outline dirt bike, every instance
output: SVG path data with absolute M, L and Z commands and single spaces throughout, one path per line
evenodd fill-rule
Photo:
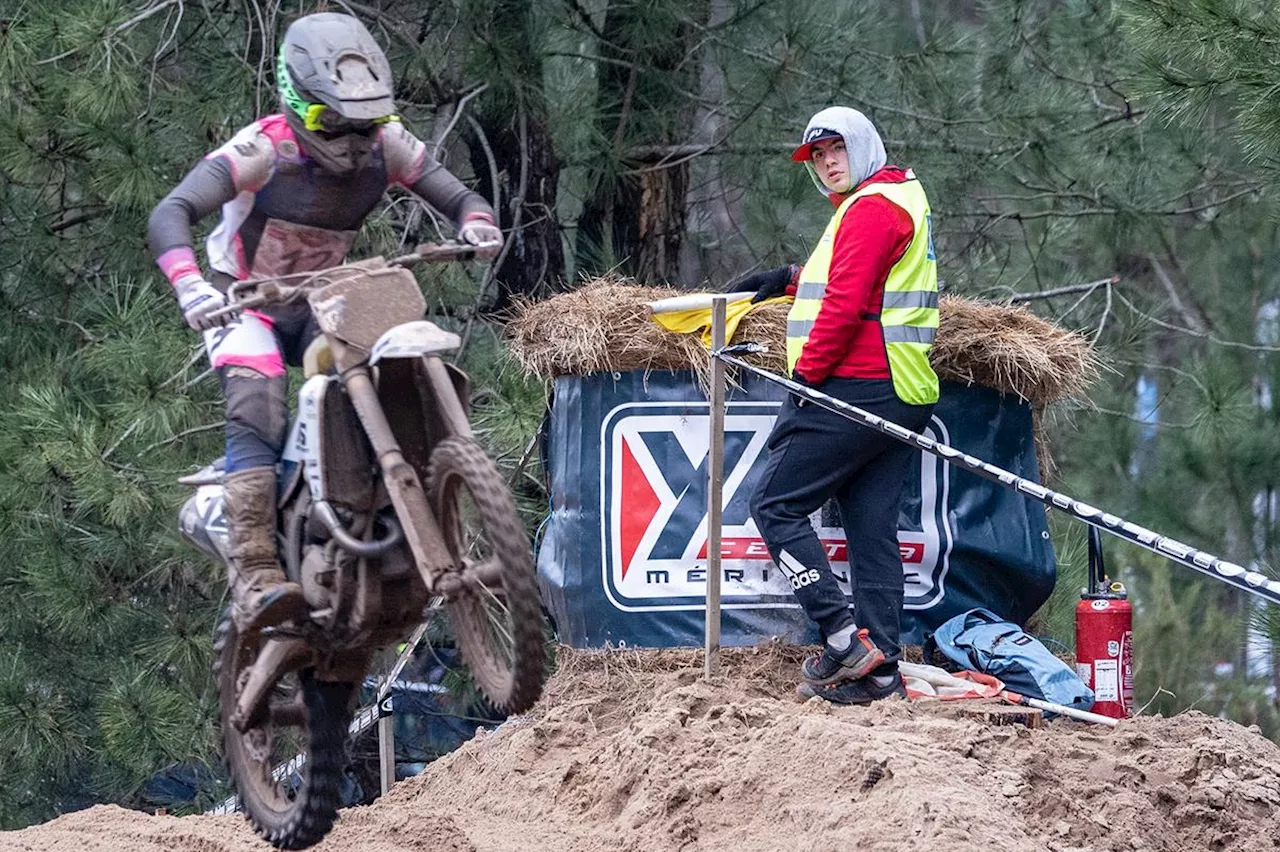
M 442 358 L 460 347 L 460 337 L 423 320 L 426 305 L 409 266 L 417 262 L 467 259 L 474 248 L 421 245 L 415 253 L 387 261 L 381 258 L 280 279 L 238 282 L 229 290 L 227 314 L 306 299 L 321 331 L 303 358 L 307 377 L 297 394 L 297 414 L 289 429 L 279 480 L 278 543 L 287 577 L 303 586 L 310 616 L 242 636 L 227 614 L 218 626 L 214 667 L 222 744 L 229 775 L 250 823 L 276 847 L 298 849 L 317 843 L 330 829 L 338 812 L 347 728 L 355 695 L 378 648 L 403 640 L 434 606 L 443 608 L 476 685 L 495 707 L 511 714 L 525 711 L 538 699 L 545 676 L 543 623 L 530 547 L 506 482 L 473 437 L 469 423 L 469 379 Z M 180 530 L 195 546 L 226 562 L 227 546 L 220 470 L 213 465 L 180 481 L 197 488 L 180 513 Z

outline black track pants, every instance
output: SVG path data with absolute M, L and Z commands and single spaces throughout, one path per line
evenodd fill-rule
M 768 442 L 769 457 L 752 501 L 752 516 L 775 562 L 790 581 L 800 604 L 826 637 L 855 621 L 885 653 L 887 663 L 900 660 L 900 616 L 903 599 L 903 572 L 897 540 L 899 505 L 904 482 L 918 465 L 919 451 L 844 417 L 792 396 L 784 403 Z M 929 422 L 933 406 L 908 406 L 895 395 L 891 380 L 831 379 L 821 383 L 818 390 L 917 432 Z M 832 571 L 809 517 L 833 496 L 837 502 L 847 537 L 853 602 L 852 613 Z

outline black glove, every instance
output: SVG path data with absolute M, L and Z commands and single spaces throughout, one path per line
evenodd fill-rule
M 755 294 L 751 303 L 757 303 L 766 299 L 782 295 L 795 276 L 796 268 L 793 264 L 770 270 L 756 272 L 737 282 L 732 285 L 732 290 L 738 292 L 754 290 Z
M 817 383 L 809 381 L 806 377 L 799 373 L 793 373 L 791 376 L 791 381 L 802 386 L 816 389 Z M 812 401 L 807 397 L 799 393 L 793 391 L 792 394 L 797 408 L 803 408 Z

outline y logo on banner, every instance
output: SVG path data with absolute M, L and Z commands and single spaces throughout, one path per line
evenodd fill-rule
M 677 501 L 648 553 L 648 559 L 679 559 L 684 557 L 689 545 L 691 532 L 697 529 L 706 513 L 709 452 L 703 455 L 696 466 L 692 463 L 679 437 L 671 432 L 639 432 L 639 437 L 656 463 L 663 482 Z M 724 442 L 724 472 L 728 479 L 743 459 L 746 449 L 755 435 L 755 431 L 726 431 Z M 723 522 L 726 526 L 746 524 L 750 505 L 738 496 L 743 489 L 736 489 L 725 509 Z M 660 506 L 655 504 L 648 516 L 638 513 L 625 519 L 634 532 L 647 530 Z M 624 437 L 624 459 L 632 454 Z M 625 558 L 622 568 L 624 577 L 628 567 Z M 624 551 L 636 549 L 624 543 Z M 624 480 L 624 495 L 628 491 Z
M 627 403 L 611 411 L 601 428 L 601 464 L 602 580 L 609 600 L 623 611 L 699 609 L 706 584 L 708 417 L 689 410 L 706 410 L 705 404 Z M 722 559 L 724 598 L 728 607 L 795 606 L 791 590 L 799 581 L 795 570 L 777 569 L 749 514 L 750 499 L 767 457 L 766 444 L 779 404 L 767 402 L 732 403 L 726 417 Z M 946 509 L 949 476 L 944 464 L 926 454 L 921 458 L 920 516 L 899 531 L 907 608 L 928 608 L 941 600 L 952 539 Z M 815 524 L 838 580 L 847 583 L 848 554 L 838 517 L 824 518 Z M 945 427 L 936 419 L 929 432 L 945 438 Z
M 648 609 L 659 599 L 699 597 L 705 584 L 706 510 L 709 450 L 708 421 L 705 403 L 695 415 L 687 405 L 637 403 L 622 406 L 611 413 L 602 429 L 601 499 L 604 582 L 616 605 L 627 608 L 623 601 Z M 778 403 L 733 403 L 726 418 L 723 527 L 758 541 L 749 514 L 750 500 Z M 761 579 L 769 576 L 772 565 L 761 541 L 754 571 Z M 726 570 L 729 579 L 743 570 Z

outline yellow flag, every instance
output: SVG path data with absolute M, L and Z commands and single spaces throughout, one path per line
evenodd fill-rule
M 663 311 L 653 311 L 652 319 L 667 330 L 678 333 L 692 333 L 701 332 L 702 342 L 709 348 L 711 344 L 711 324 L 712 312 L 710 307 L 681 310 Z M 755 308 L 777 303 L 789 303 L 793 299 L 789 296 L 780 296 L 754 303 L 747 299 L 732 301 L 726 305 L 726 343 L 732 341 L 737 327 L 745 315 Z

